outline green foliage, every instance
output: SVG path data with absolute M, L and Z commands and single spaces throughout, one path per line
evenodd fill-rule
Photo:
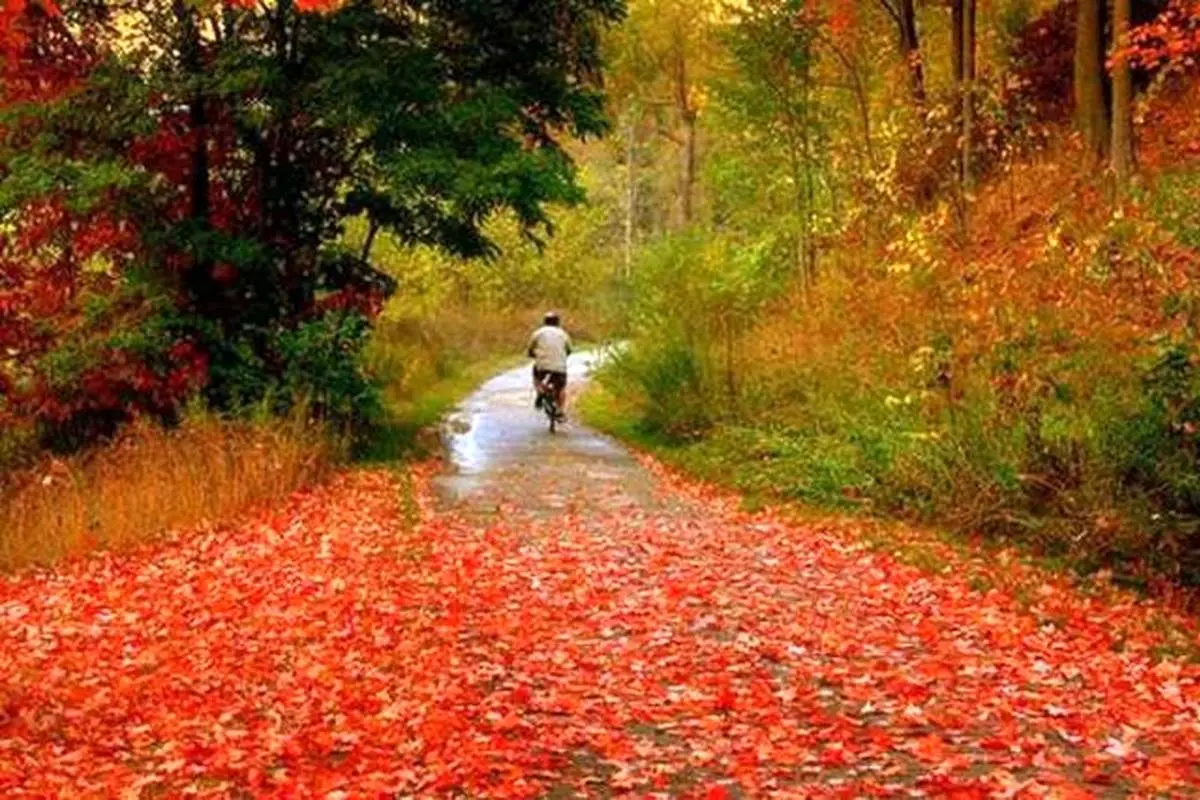
M 1154 218 L 1177 238 L 1181 244 L 1193 248 L 1200 248 L 1200 221 L 1196 218 L 1195 210 L 1200 200 L 1200 171 L 1180 169 L 1165 172 L 1157 177 L 1147 199 L 1150 211 Z
M 245 330 L 241 338 L 215 335 L 208 344 L 213 356 L 211 368 L 213 379 L 205 392 L 210 405 L 251 414 L 265 407 L 280 415 L 286 415 L 301 407 L 336 428 L 363 433 L 368 425 L 380 420 L 380 388 L 363 366 L 363 353 L 371 332 L 371 323 L 361 312 L 333 310 L 299 324 L 293 328 L 260 333 L 259 338 L 268 340 L 266 344 L 254 341 L 255 331 Z
M 1113 568 L 1122 579 L 1140 580 L 1144 568 L 1167 572 L 1190 584 L 1200 583 L 1200 525 L 1200 379 L 1194 345 L 1164 340 L 1156 357 L 1137 376 L 1104 371 L 1090 358 L 1061 364 L 1047 375 L 1047 391 L 1014 407 L 999 385 L 973 385 L 964 399 L 947 407 L 940 391 L 923 388 L 924 379 L 914 372 L 913 385 L 886 390 L 858 384 L 848 378 L 775 365 L 791 374 L 775 384 L 808 385 L 814 391 L 784 395 L 776 389 L 756 403 L 731 408 L 721 388 L 693 380 L 682 390 L 680 376 L 694 376 L 688 353 L 638 340 L 629 360 L 617 359 L 602 376 L 607 396 L 623 398 L 619 412 L 589 413 L 609 430 L 658 449 L 677 465 L 760 498 L 808 503 L 837 509 L 900 515 L 1025 544 L 1044 554 L 1064 556 L 1081 569 Z M 690 408 L 709 424 L 684 428 L 663 414 Z M 999 358 L 1020 371 L 1031 365 L 1009 353 Z
M 647 421 L 653 428 L 676 435 L 692 435 L 708 427 L 716 418 L 719 404 L 711 402 L 711 395 L 720 392 L 723 404 L 736 403 L 739 390 L 736 379 L 736 339 L 753 323 L 754 317 L 786 283 L 787 268 L 775 256 L 773 236 L 744 241 L 730 237 L 706 236 L 693 232 L 665 238 L 645 250 L 635 268 L 630 287 L 629 325 L 636 342 L 632 349 L 616 357 L 617 368 L 646 397 L 648 413 Z
M 360 367 L 360 356 L 370 330 L 369 322 L 362 314 L 352 312 L 329 312 L 314 320 L 307 321 L 279 336 L 278 347 L 283 364 L 280 384 L 292 404 L 299 397 L 322 418 L 358 425 L 377 420 L 380 408 L 378 389 L 363 373 Z

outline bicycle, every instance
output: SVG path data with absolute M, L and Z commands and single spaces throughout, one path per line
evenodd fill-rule
M 549 430 L 551 434 L 556 433 L 557 425 L 565 419 L 558 405 L 557 392 L 550 379 L 547 377 L 538 382 L 537 387 L 539 406 L 549 419 Z

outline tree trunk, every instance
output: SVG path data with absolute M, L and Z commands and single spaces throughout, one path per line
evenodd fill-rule
M 963 69 L 963 30 L 964 0 L 951 0 L 951 31 L 952 37 L 951 48 L 952 74 L 955 90 L 961 91 L 964 74 Z
M 189 201 L 189 214 L 193 227 L 193 235 L 200 235 L 211 228 L 211 168 L 208 147 L 208 130 L 206 100 L 203 89 L 198 84 L 204 74 L 202 46 L 196 10 L 184 0 L 174 0 L 173 11 L 180 33 L 179 51 L 181 71 L 185 79 L 192 84 L 187 108 L 189 128 L 191 134 L 190 171 L 188 187 Z M 214 307 L 219 289 L 212 275 L 212 262 L 205 247 L 193 246 L 193 259 L 187 270 L 184 280 L 193 299 L 203 309 L 210 309 Z
M 1131 69 L 1127 58 L 1120 58 L 1113 68 L 1112 87 L 1112 134 L 1111 138 L 1112 166 L 1115 174 L 1117 195 L 1121 197 L 1127 188 L 1134 166 L 1132 106 L 1133 90 Z M 1114 0 L 1112 32 L 1112 49 L 1115 54 L 1127 44 L 1131 13 L 1131 0 Z
M 862 127 L 865 150 L 870 169 L 875 170 L 878 165 L 873 140 L 869 97 L 861 75 L 858 70 L 852 64 L 849 70 L 854 93 Z M 921 93 L 918 98 L 914 93 L 914 98 L 923 103 L 925 98 L 922 77 L 921 87 Z
M 794 240 L 794 263 L 802 285 L 807 295 L 809 283 L 807 268 L 807 252 L 805 227 L 801 222 L 806 214 L 805 194 L 801 187 L 804 185 L 804 168 L 800 146 L 794 131 L 789 133 L 788 140 L 789 163 L 792 181 L 793 201 L 793 211 L 796 217 Z
M 902 53 L 909 72 L 910 90 L 915 101 L 922 105 L 926 99 L 925 82 L 919 37 L 916 21 L 914 0 L 900 0 L 899 13 L 899 23 Z
M 1077 125 L 1083 137 L 1087 165 L 1092 168 L 1106 156 L 1111 136 L 1111 130 L 1106 92 L 1106 73 L 1104 61 L 1104 36 L 1106 7 L 1105 0 L 1079 0 L 1074 61 L 1074 88 Z
M 735 402 L 737 395 L 737 382 L 735 366 L 735 329 L 730 315 L 726 315 L 724 321 L 726 387 L 729 400 Z
M 683 227 L 691 226 L 694 216 L 694 196 L 696 181 L 697 159 L 697 124 L 696 113 L 689 109 L 684 117 L 684 144 L 682 154 L 680 200 L 680 213 Z
M 627 280 L 632 276 L 635 244 L 637 200 L 636 148 L 637 116 L 631 110 L 627 133 L 627 141 L 626 164 L 627 168 L 626 183 L 626 202 L 624 226 L 624 276 Z
M 365 238 L 360 257 L 363 262 L 369 263 L 374 243 L 378 234 L 380 228 L 378 223 L 373 219 L 368 220 L 368 232 Z
M 682 41 L 676 43 L 674 71 L 674 88 L 676 111 L 680 123 L 683 128 L 679 189 L 679 209 L 680 227 L 688 227 L 692 223 L 694 215 L 694 196 L 696 180 L 697 156 L 697 111 L 692 107 L 687 60 Z
M 812 91 L 811 60 L 806 59 L 801 77 L 802 85 L 802 108 L 803 114 L 801 127 L 805 183 L 804 237 L 805 241 L 805 276 L 810 286 L 815 284 L 817 276 L 817 251 L 815 237 L 815 182 L 811 131 Z
M 963 28 L 961 35 L 963 50 L 961 58 L 962 82 L 962 122 L 961 145 L 962 183 L 964 192 L 969 193 L 974 187 L 973 147 L 975 115 L 976 45 L 976 0 L 965 0 L 962 15 Z

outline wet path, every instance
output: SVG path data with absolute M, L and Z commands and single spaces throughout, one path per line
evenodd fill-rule
M 613 440 L 572 420 L 551 435 L 544 414 L 534 409 L 534 393 L 528 366 L 503 373 L 485 383 L 447 418 L 443 431 L 449 458 L 448 471 L 434 483 L 443 509 L 474 516 L 494 514 L 516 506 L 524 513 L 557 514 L 582 508 L 649 508 L 657 506 L 651 479 L 629 452 Z M 593 352 L 571 356 L 569 398 L 574 399 L 588 379 L 598 357 Z

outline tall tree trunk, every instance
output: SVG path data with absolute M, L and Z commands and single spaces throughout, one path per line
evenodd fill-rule
M 627 130 L 626 167 L 626 202 L 624 226 L 624 276 L 627 280 L 632 276 L 634 255 L 638 193 L 636 155 L 637 157 L 637 114 L 630 110 L 630 117 Z
M 1108 103 L 1106 93 L 1106 81 L 1104 36 L 1106 9 L 1105 0 L 1079 0 L 1074 61 L 1074 88 L 1077 125 L 1083 137 L 1087 166 L 1093 167 L 1106 156 L 1111 136 Z
M 964 0 L 951 0 L 951 60 L 953 81 L 956 92 L 961 91 L 964 74 L 963 69 L 963 60 Z
M 680 207 L 682 223 L 684 227 L 690 226 L 694 218 L 694 198 L 697 175 L 697 116 L 695 111 L 689 109 L 684 118 L 684 145 L 682 155 L 682 169 Z
M 296 169 L 296 152 L 302 115 L 294 96 L 287 88 L 298 80 L 301 67 L 297 59 L 295 40 L 299 12 L 296 0 L 277 0 L 271 27 L 273 57 L 282 79 L 283 90 L 278 93 L 272 136 L 268 137 L 271 143 L 269 193 L 264 202 L 268 240 L 272 242 L 281 266 L 287 307 L 278 310 L 290 314 L 301 313 L 311 308 L 315 298 L 311 272 L 315 256 L 311 241 L 306 240 L 301 221 L 303 199 L 308 177 Z
M 194 235 L 201 235 L 211 228 L 211 169 L 209 151 L 206 99 L 203 89 L 199 84 L 204 74 L 202 44 L 196 10 L 185 0 L 175 0 L 172 10 L 180 31 L 179 49 L 181 70 L 185 79 L 192 84 L 187 107 L 191 144 L 189 186 L 189 216 L 192 222 Z M 194 247 L 192 262 L 185 276 L 185 281 L 192 296 L 202 309 L 212 310 L 215 306 L 219 289 L 212 275 L 212 261 L 205 246 Z
M 1127 188 L 1134 166 L 1132 107 L 1133 90 L 1131 69 L 1127 58 L 1120 58 L 1114 66 L 1112 81 L 1112 135 L 1111 139 L 1112 165 L 1116 179 L 1117 195 L 1121 196 Z M 1127 43 L 1131 12 L 1131 0 L 1114 0 L 1113 14 L 1112 51 L 1117 54 Z
M 801 145 L 794 130 L 790 130 L 787 137 L 789 162 L 792 184 L 793 213 L 795 214 L 794 243 L 794 263 L 802 285 L 807 293 L 808 285 L 806 233 L 804 224 L 800 221 L 805 220 L 805 193 L 802 188 L 804 184 L 804 166 Z
M 965 0 L 962 15 L 963 27 L 961 36 L 963 49 L 962 56 L 962 118 L 961 151 L 962 181 L 964 192 L 973 191 L 974 182 L 973 147 L 975 116 L 976 46 L 976 0 Z
M 817 277 L 817 252 L 815 236 L 815 182 L 812 143 L 812 94 L 811 59 L 806 59 L 801 77 L 802 85 L 802 107 L 803 113 L 801 129 L 805 177 L 805 213 L 804 217 L 805 259 L 805 276 L 810 285 L 814 285 Z
M 899 24 L 902 52 L 909 72 L 910 88 L 913 98 L 922 105 L 926 99 L 924 69 L 921 55 L 919 34 L 916 21 L 914 0 L 900 0 L 899 11 Z
M 692 106 L 687 59 L 682 41 L 676 41 L 674 58 L 674 89 L 676 113 L 683 130 L 679 186 L 679 213 L 680 227 L 687 227 L 692 223 L 694 216 L 694 197 L 696 181 L 697 157 L 697 112 Z

